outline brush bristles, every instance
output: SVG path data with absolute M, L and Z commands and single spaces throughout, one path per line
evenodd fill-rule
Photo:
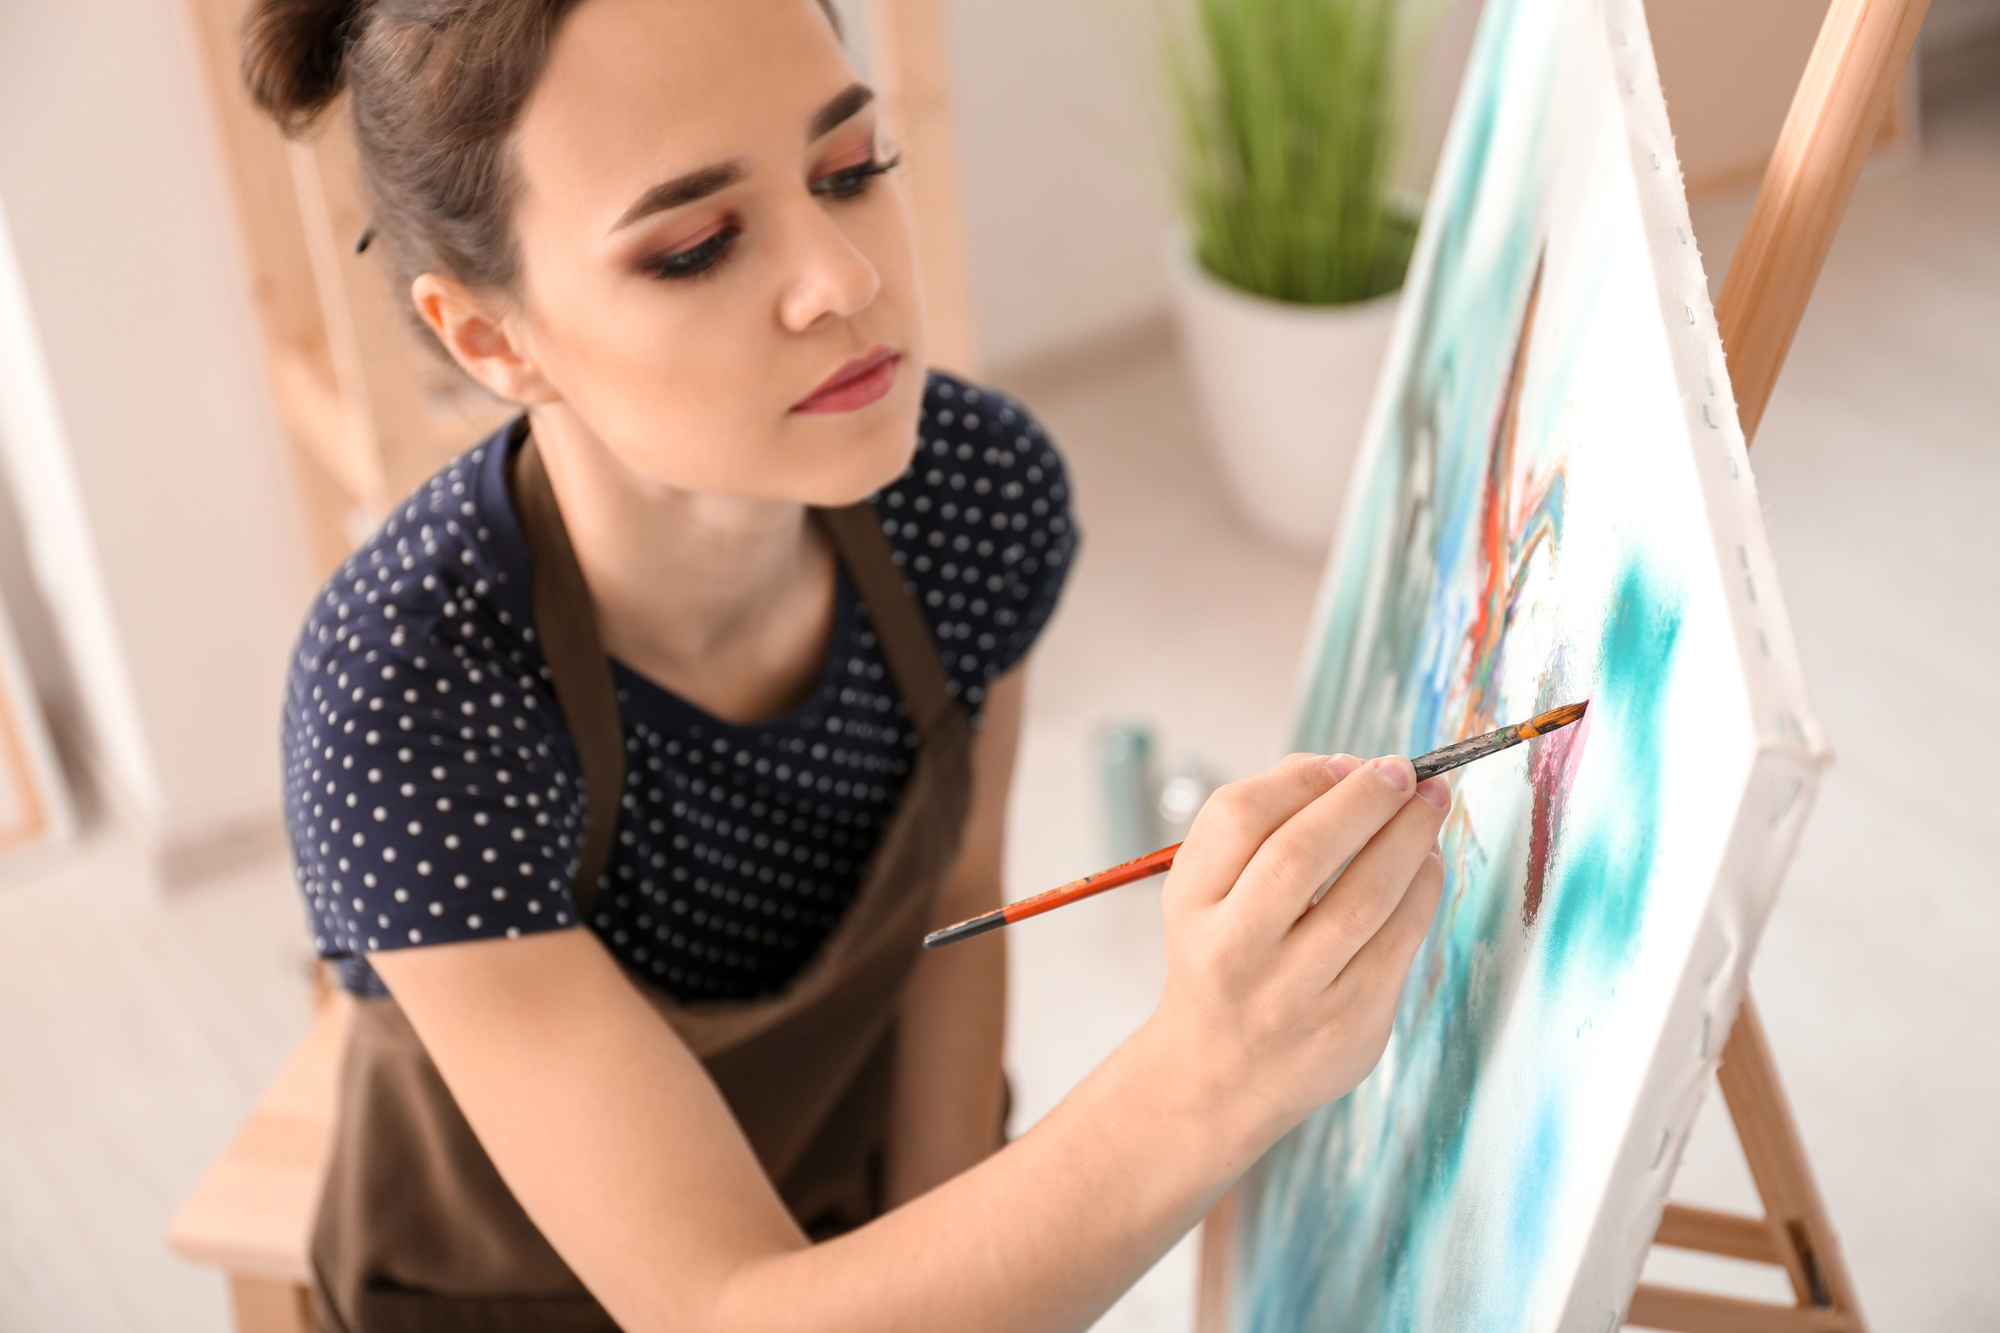
M 1524 739 L 1545 734 L 1571 724 L 1583 716 L 1589 705 L 1587 701 L 1562 706 L 1539 715 L 1520 726 L 1519 733 Z

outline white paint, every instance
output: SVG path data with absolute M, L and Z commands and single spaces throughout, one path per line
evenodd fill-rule
M 8 410 L 9 458 L 36 561 L 79 679 L 100 765 L 163 847 L 190 847 L 276 819 L 278 793 L 275 719 L 287 647 L 304 602 L 303 566 L 254 333 L 228 240 L 223 198 L 175 8 L 168 0 L 68 0 L 0 8 L 0 196 L 11 230 L 12 263 L 0 307 L 0 375 L 24 394 Z

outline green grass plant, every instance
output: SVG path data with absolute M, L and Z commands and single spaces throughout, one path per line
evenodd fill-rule
M 1405 0 L 1190 0 L 1191 14 L 1168 48 L 1181 150 L 1180 186 L 1197 259 L 1214 277 L 1248 292 L 1289 303 L 1334 304 L 1364 300 L 1400 287 L 1414 241 L 1415 221 L 1396 207 L 1390 188 L 1401 132 L 1404 55 L 1398 13 Z

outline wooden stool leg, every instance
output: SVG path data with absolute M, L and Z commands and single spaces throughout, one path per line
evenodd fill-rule
M 229 1286 L 235 1333 L 312 1333 L 309 1289 L 288 1280 L 230 1275 Z

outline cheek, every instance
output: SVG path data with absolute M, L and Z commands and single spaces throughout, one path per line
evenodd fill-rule
M 651 282 L 626 280 L 599 290 L 591 300 L 576 302 L 551 329 L 551 375 L 562 398 L 606 445 L 640 470 L 663 481 L 696 489 L 729 489 L 730 459 L 756 455 L 770 432 L 772 336 L 768 314 L 718 283 L 712 290 L 657 290 Z
M 878 206 L 866 209 L 849 232 L 855 245 L 876 269 L 882 285 L 876 303 L 901 326 L 906 353 L 914 364 L 925 363 L 925 321 L 912 231 L 906 201 L 899 182 L 893 175 L 888 179 L 893 188 L 884 189 Z

